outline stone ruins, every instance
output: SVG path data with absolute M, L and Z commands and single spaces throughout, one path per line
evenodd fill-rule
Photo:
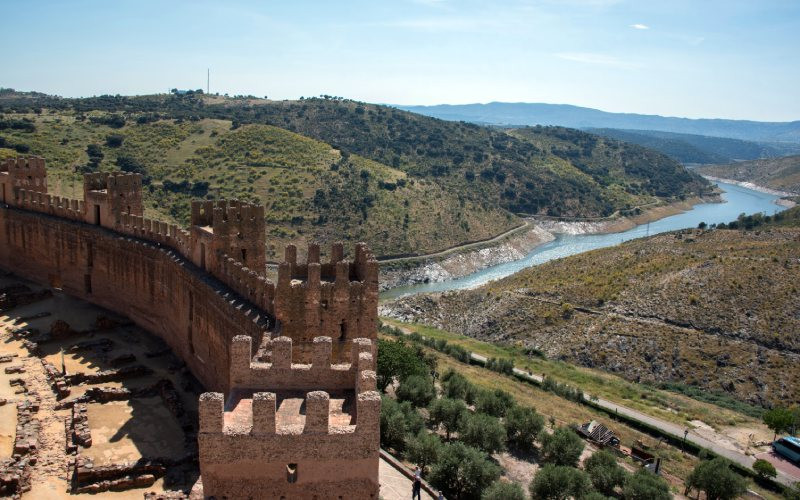
M 45 161 L 36 157 L 6 160 L 0 167 L 0 268 L 118 313 L 161 338 L 207 390 L 199 399 L 199 431 L 197 441 L 203 497 L 210 498 L 378 498 L 379 430 L 380 397 L 375 388 L 378 285 L 378 264 L 364 243 L 356 245 L 352 261 L 346 261 L 342 244 L 333 245 L 327 262 L 320 262 L 320 246 L 310 245 L 305 262 L 298 262 L 296 247 L 287 246 L 276 284 L 266 278 L 264 207 L 233 201 L 193 201 L 189 229 L 143 217 L 141 175 L 124 173 L 85 174 L 83 201 L 48 195 Z M 73 408 L 73 431 L 76 443 L 91 443 L 85 409 L 76 402 Z M 53 391 L 67 391 L 57 370 L 51 369 Z

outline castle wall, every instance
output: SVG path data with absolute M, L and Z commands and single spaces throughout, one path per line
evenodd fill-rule
M 126 316 L 141 326 L 164 339 L 176 355 L 185 361 L 192 372 L 210 390 L 228 390 L 229 348 L 234 335 L 249 335 L 259 343 L 267 327 L 267 319 L 256 309 L 232 294 L 226 287 L 198 270 L 173 250 L 115 233 L 102 228 L 47 215 L 11 208 L 0 207 L 0 267 L 35 281 L 58 286 L 68 293 Z M 20 202 L 22 208 L 33 208 L 33 201 Z M 42 198 L 41 193 L 30 197 Z

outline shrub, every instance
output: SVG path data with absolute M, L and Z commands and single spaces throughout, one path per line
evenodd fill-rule
M 496 464 L 489 460 L 485 453 L 459 442 L 443 445 L 439 455 L 439 460 L 431 467 L 430 482 L 448 498 L 479 498 L 484 489 L 499 478 L 501 470 Z
M 111 134 L 106 136 L 106 145 L 113 148 L 117 148 L 122 146 L 124 140 L 124 136 L 117 134 Z
M 704 461 L 698 464 L 686 480 L 686 490 L 687 494 L 692 489 L 696 489 L 705 492 L 708 499 L 721 500 L 731 500 L 746 492 L 746 480 L 730 469 L 729 463 L 726 459 L 719 457 L 709 461 Z
M 478 391 L 475 401 L 475 405 L 476 411 L 496 417 L 500 417 L 504 416 L 507 410 L 515 404 L 514 400 L 507 392 L 499 390 L 491 391 L 482 390 Z
M 466 415 L 467 411 L 466 405 L 462 401 L 448 398 L 441 398 L 434 401 L 429 409 L 429 418 L 431 423 L 435 426 L 441 425 L 444 429 L 446 433 L 446 437 L 449 441 L 451 433 L 458 429 L 462 419 Z
M 570 429 L 566 427 L 558 427 L 552 434 L 542 431 L 539 436 L 539 440 L 541 444 L 541 454 L 543 461 L 557 465 L 561 465 L 575 467 L 584 448 L 584 443 L 580 437 Z
M 466 399 L 468 394 L 475 391 L 474 386 L 461 374 L 450 369 L 441 377 L 444 395 L 449 398 L 456 399 Z
M 399 452 L 404 451 L 406 439 L 409 435 L 415 435 L 424 429 L 424 421 L 422 417 L 408 402 L 400 403 L 388 397 L 383 396 L 380 417 L 380 433 L 381 445 L 385 447 L 391 448 Z
M 396 379 L 402 381 L 412 375 L 427 375 L 428 368 L 418 350 L 413 347 L 408 345 L 401 339 L 394 341 L 390 341 L 379 339 L 378 344 L 377 377 L 377 385 L 379 390 L 383 391 Z
M 459 428 L 459 436 L 460 440 L 469 445 L 480 449 L 489 454 L 504 450 L 505 449 L 506 435 L 504 428 L 497 418 L 481 413 L 467 413 L 462 419 Z
M 752 467 L 759 477 L 763 479 L 769 478 L 773 478 L 777 476 L 777 471 L 773 464 L 763 459 L 757 459 L 754 463 Z
M 514 406 L 506 412 L 505 423 L 506 434 L 508 443 L 521 450 L 528 451 L 533 448 L 533 443 L 537 436 L 542 430 L 544 426 L 544 418 L 536 412 L 534 408 L 518 406 Z
M 584 469 L 589 475 L 593 485 L 598 491 L 608 495 L 613 495 L 617 486 L 623 485 L 626 477 L 625 470 L 619 466 L 614 455 L 605 450 L 601 450 L 587 459 L 584 464 Z
M 524 492 L 522 488 L 518 484 L 500 480 L 498 480 L 491 484 L 483 493 L 480 500 L 526 500 Z
M 529 487 L 531 498 L 546 500 L 564 500 L 570 497 L 581 498 L 591 490 L 591 483 L 587 474 L 580 470 L 567 466 L 562 466 L 550 464 L 545 464 L 536 474 Z
M 636 473 L 628 476 L 624 483 L 622 499 L 627 500 L 671 500 L 672 496 L 669 490 L 668 484 L 660 477 L 644 469 L 639 469 Z
M 417 435 L 406 438 L 406 458 L 420 467 L 423 475 L 425 475 L 428 467 L 437 461 L 442 443 L 437 435 L 430 433 L 423 429 Z
M 429 375 L 415 375 L 409 376 L 401 381 L 396 393 L 399 401 L 408 401 L 415 407 L 420 407 L 427 406 L 435 396 L 435 390 L 433 381 Z

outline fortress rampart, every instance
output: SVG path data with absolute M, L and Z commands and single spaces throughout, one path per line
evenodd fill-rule
M 265 278 L 265 247 L 264 208 L 236 201 L 200 201 L 192 204 L 192 224 L 188 229 L 143 217 L 141 175 L 120 173 L 85 174 L 83 201 L 48 195 L 45 164 L 42 158 L 7 160 L 0 165 L 0 267 L 127 316 L 142 327 L 162 337 L 209 391 L 200 401 L 200 460 L 205 494 L 231 498 L 377 498 L 380 396 L 375 390 L 376 327 L 378 292 L 378 264 L 364 243 L 356 246 L 353 262 L 345 261 L 342 244 L 333 245 L 329 262 L 320 263 L 319 247 L 311 244 L 305 264 L 297 262 L 295 246 L 287 247 L 276 284 Z M 259 346 L 258 361 L 254 361 L 253 345 Z
M 274 339 L 271 364 L 250 362 L 251 342 L 250 337 L 238 336 L 233 338 L 231 372 L 231 392 L 226 400 L 221 393 L 205 393 L 200 400 L 200 426 L 199 443 L 204 491 L 219 498 L 340 498 L 373 499 L 378 497 L 377 469 L 379 448 L 380 396 L 377 392 L 371 341 L 359 338 L 354 344 L 354 363 L 332 364 L 330 337 L 315 337 L 312 364 L 291 364 L 292 340 L 285 337 Z M 302 402 L 297 412 L 291 402 Z

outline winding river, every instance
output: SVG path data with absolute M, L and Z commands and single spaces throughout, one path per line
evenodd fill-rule
M 705 203 L 696 205 L 689 211 L 635 227 L 627 231 L 607 234 L 584 234 L 578 235 L 558 234 L 554 240 L 537 247 L 522 259 L 490 267 L 461 278 L 447 281 L 399 287 L 381 293 L 381 299 L 388 299 L 425 292 L 438 292 L 476 287 L 492 280 L 500 279 L 530 266 L 592 250 L 616 245 L 632 239 L 680 229 L 696 227 L 700 222 L 713 223 L 729 222 L 736 219 L 742 213 L 751 214 L 759 212 L 771 215 L 785 209 L 776 203 L 778 196 L 727 183 L 715 182 L 725 192 L 721 195 L 725 203 Z

